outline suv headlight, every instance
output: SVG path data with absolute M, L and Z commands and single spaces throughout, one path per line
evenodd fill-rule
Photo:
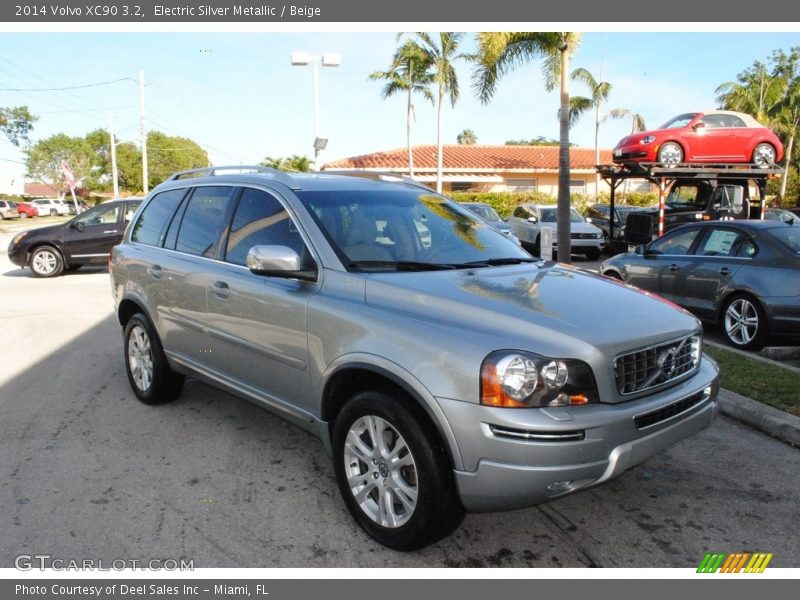
M 484 359 L 481 369 L 480 403 L 487 406 L 521 408 L 578 405 L 599 402 L 595 380 L 587 363 L 571 359 L 554 359 L 527 352 L 498 351 L 491 354 Z
M 654 135 L 649 135 L 647 136 L 646 136 L 640 140 L 640 144 L 649 144 L 656 140 Z
M 24 231 L 19 233 L 13 237 L 11 243 L 10 242 L 10 247 L 14 248 L 18 246 L 25 236 L 27 236 L 28 232 Z

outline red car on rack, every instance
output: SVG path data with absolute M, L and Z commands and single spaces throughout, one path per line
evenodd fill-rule
M 763 168 L 781 162 L 785 148 L 778 137 L 748 114 L 729 111 L 716 111 L 685 113 L 673 118 L 658 129 L 633 134 L 622 139 L 613 150 L 613 160 L 617 163 L 633 163 L 644 162 L 659 163 L 666 166 L 673 166 L 683 163 L 751 163 Z

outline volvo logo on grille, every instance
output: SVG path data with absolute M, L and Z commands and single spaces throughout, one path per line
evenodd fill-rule
M 665 378 L 670 379 L 673 375 L 676 368 L 676 356 L 677 352 L 673 347 L 661 353 L 656 361 Z

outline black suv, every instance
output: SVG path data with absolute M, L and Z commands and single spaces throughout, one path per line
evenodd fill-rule
M 698 178 L 694 179 L 677 179 L 671 186 L 665 203 L 664 232 L 686 223 L 708 220 L 731 219 L 746 219 L 751 217 L 751 207 L 750 186 L 746 179 L 729 179 Z M 658 225 L 659 209 L 657 205 L 649 208 L 629 213 L 626 218 L 624 240 L 633 244 L 648 243 L 658 236 Z M 755 199 L 758 206 L 761 200 Z
M 141 203 L 142 198 L 129 198 L 124 200 L 113 200 L 96 206 L 65 223 L 21 232 L 13 238 L 8 249 L 8 255 L 11 262 L 22 267 L 29 266 L 34 274 L 39 277 L 51 277 L 59 275 L 65 271 L 75 270 L 86 264 L 107 264 L 111 248 L 121 241 L 127 224 Z

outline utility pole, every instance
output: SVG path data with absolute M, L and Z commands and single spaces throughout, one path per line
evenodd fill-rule
M 140 114 L 141 140 L 143 192 L 145 195 L 149 192 L 148 175 L 147 148 L 147 136 L 145 114 L 144 76 L 143 70 L 140 70 L 139 84 L 140 86 Z
M 116 145 L 114 127 L 113 112 L 110 115 L 110 127 L 109 125 L 110 141 L 111 163 L 112 169 L 113 197 L 115 198 L 119 197 L 118 174 L 116 156 Z

